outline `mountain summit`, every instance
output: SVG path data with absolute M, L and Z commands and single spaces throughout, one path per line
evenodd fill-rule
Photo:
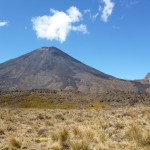
M 108 90 L 114 89 L 125 90 L 138 91 L 137 84 L 134 82 L 122 80 L 116 78 L 112 76 L 106 74 L 86 65 L 72 57 L 60 50 L 54 47 L 42 47 L 31 52 L 14 59 L 8 61 L 4 63 L 0 64 L 0 90 L 10 91 L 11 90 L 22 90 L 39 89 L 62 90 L 72 90 L 84 92 L 95 93 L 99 93 Z

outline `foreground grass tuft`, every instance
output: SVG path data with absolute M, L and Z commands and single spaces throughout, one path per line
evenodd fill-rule
M 21 142 L 17 140 L 14 138 L 10 140 L 10 143 L 12 147 L 17 148 L 21 148 Z

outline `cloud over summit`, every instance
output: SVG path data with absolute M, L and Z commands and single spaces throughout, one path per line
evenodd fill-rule
M 8 23 L 4 21 L 0 21 L 0 27 L 6 26 Z
M 87 30 L 86 25 L 82 24 L 76 25 L 73 24 L 75 23 L 79 23 L 82 19 L 82 13 L 76 7 L 72 6 L 65 12 L 60 11 L 52 9 L 50 9 L 50 11 L 52 15 L 48 15 L 36 17 L 32 18 L 33 26 L 33 28 L 36 32 L 37 37 L 39 38 L 43 38 L 49 40 L 56 40 L 61 42 L 61 43 L 65 42 L 68 35 L 71 31 L 76 31 L 84 33 L 87 33 Z

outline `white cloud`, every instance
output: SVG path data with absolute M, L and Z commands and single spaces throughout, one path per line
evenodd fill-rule
M 101 19 L 105 22 L 107 22 L 109 17 L 109 15 L 110 17 L 113 11 L 114 5 L 115 5 L 114 2 L 113 2 L 110 0 L 102 0 L 103 2 L 104 4 L 105 2 L 105 5 L 102 12 Z
M 85 9 L 84 12 L 84 14 L 89 13 L 91 13 L 91 10 L 89 9 Z
M 96 13 L 96 14 L 92 16 L 93 21 L 94 20 L 99 16 L 99 12 Z
M 121 6 L 123 6 L 127 8 L 130 8 L 135 5 L 139 4 L 141 0 L 121 0 L 119 1 Z
M 88 19 L 91 20 L 92 16 L 91 11 L 90 9 L 85 9 L 84 11 L 84 15 L 88 15 Z
M 102 8 L 99 4 L 98 10 L 99 12 L 103 9 Z
M 99 16 L 102 9 L 103 8 L 99 5 L 97 13 L 95 13 L 92 17 L 93 22 L 95 20 L 97 20 L 95 19 Z
M 32 18 L 33 26 L 33 28 L 36 32 L 38 38 L 43 38 L 49 40 L 57 40 L 61 42 L 61 43 L 65 42 L 68 35 L 70 31 L 79 31 L 77 32 L 87 33 L 87 30 L 86 25 L 82 24 L 76 25 L 76 26 L 72 24 L 76 23 L 79 23 L 82 19 L 82 14 L 76 7 L 72 6 L 65 12 L 60 11 L 52 9 L 50 9 L 50 13 L 51 11 L 52 15 L 39 16 L 39 17 Z
M 0 27 L 6 26 L 8 23 L 4 21 L 2 23 L 0 20 Z

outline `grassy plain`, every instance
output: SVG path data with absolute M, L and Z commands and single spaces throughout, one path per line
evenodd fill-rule
M 134 106 L 114 107 L 97 105 L 83 109 L 70 109 L 70 105 L 62 105 L 61 103 L 63 109 L 45 109 L 9 108 L 0 108 L 0 150 L 18 150 L 16 149 L 24 150 L 88 150 L 150 150 L 150 107 L 145 105 L 138 104 Z

